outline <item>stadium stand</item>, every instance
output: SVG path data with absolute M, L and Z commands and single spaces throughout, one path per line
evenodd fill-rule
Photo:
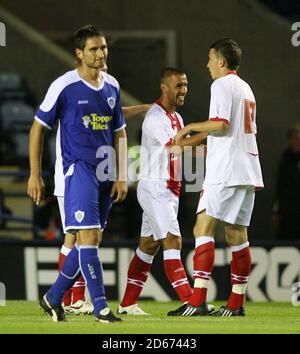
M 34 108 L 21 101 L 16 101 L 8 100 L 3 103 L 0 108 L 0 112 L 1 120 L 2 131 L 5 136 L 9 136 L 10 141 L 14 148 L 15 157 L 19 165 L 25 166 L 28 162 L 28 134 L 32 121 L 35 112 Z
M 23 101 L 30 105 L 34 106 L 35 102 L 34 98 L 25 81 L 19 74 L 12 72 L 0 72 L 0 103 L 9 100 L 18 100 Z
M 35 99 L 26 81 L 22 76 L 15 72 L 0 72 L 0 162 L 1 166 L 0 171 L 0 179 L 1 183 L 0 196 L 0 236 L 5 236 L 11 238 L 31 239 L 33 234 L 35 238 L 39 232 L 38 225 L 35 229 L 37 210 L 27 196 L 28 163 L 29 151 L 28 147 L 29 133 L 35 112 Z M 51 160 L 49 157 L 48 140 L 48 135 L 46 135 L 45 143 L 47 167 L 49 167 Z

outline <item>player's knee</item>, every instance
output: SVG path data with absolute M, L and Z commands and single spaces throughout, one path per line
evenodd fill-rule
M 86 230 L 80 230 L 78 236 L 78 244 L 81 245 L 94 245 L 98 246 L 101 241 L 102 236 L 102 232 L 96 229 L 88 229 Z
M 67 248 L 72 249 L 76 242 L 76 235 L 74 234 L 68 233 L 65 235 L 64 246 Z
M 98 239 L 98 245 L 100 245 L 102 241 L 102 237 L 103 233 L 101 232 L 100 232 L 97 237 Z
M 196 223 L 193 229 L 193 233 L 195 238 L 199 237 L 200 236 L 210 236 L 214 237 L 215 233 L 216 225 L 217 227 L 218 220 L 209 216 L 204 212 L 203 212 L 199 214 L 198 213 Z
M 225 237 L 226 241 L 229 246 L 238 246 L 248 241 L 247 233 L 247 229 L 246 227 L 238 226 L 225 226 Z
M 203 235 L 207 235 L 209 234 L 208 229 L 203 227 L 203 225 L 201 225 L 198 223 L 196 223 L 193 229 L 193 234 L 195 238 L 196 238 Z
M 181 250 L 182 242 L 182 240 L 180 236 L 169 235 L 162 241 L 164 250 L 173 249 Z
M 139 246 L 139 249 L 143 252 L 150 255 L 155 255 L 159 249 L 161 244 L 161 242 L 159 241 L 154 241 L 153 239 L 149 238 L 141 238 Z

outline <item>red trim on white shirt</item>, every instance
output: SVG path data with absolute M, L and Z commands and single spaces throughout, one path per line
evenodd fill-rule
M 209 118 L 209 120 L 214 121 L 222 121 L 228 125 L 230 125 L 230 123 L 228 119 L 224 118 L 214 117 L 216 118 Z
M 174 140 L 171 138 L 170 139 L 165 145 L 165 147 L 167 147 L 171 145 L 172 145 L 172 144 Z
M 180 195 L 181 185 L 181 181 L 175 178 L 179 176 L 180 168 L 179 159 L 174 159 L 174 156 L 169 155 L 169 174 L 170 178 L 167 182 L 167 188 L 171 190 L 174 194 L 178 196 Z M 180 131 L 178 130 L 182 129 L 180 122 L 175 111 L 172 115 L 172 113 L 167 111 L 163 106 L 160 100 L 157 100 L 155 103 L 164 109 L 168 118 L 170 119 L 172 128 L 174 131 L 176 127 L 177 131 Z M 166 147 L 170 146 L 173 142 L 174 141 L 171 137 L 170 140 L 165 144 L 165 148 Z
M 224 76 L 232 74 L 234 75 L 237 75 L 238 77 L 238 73 L 235 71 L 230 71 Z
M 256 186 L 255 188 L 255 192 L 261 191 L 261 190 L 265 188 L 261 186 Z

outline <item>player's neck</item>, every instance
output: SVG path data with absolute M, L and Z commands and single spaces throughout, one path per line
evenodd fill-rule
M 93 86 L 97 87 L 97 89 L 100 85 L 102 80 L 102 77 L 100 69 L 93 69 L 87 68 L 83 66 L 79 66 L 77 69 L 79 75 L 82 79 L 86 81 Z
M 223 77 L 227 75 L 232 74 L 237 75 L 237 72 L 234 70 L 230 69 L 226 67 L 224 67 L 221 71 L 219 76 L 217 77 L 219 78 Z
M 158 101 L 161 106 L 166 110 L 166 112 L 173 114 L 175 112 L 176 108 L 177 107 L 171 104 L 170 103 L 170 102 L 162 97 L 158 100 Z

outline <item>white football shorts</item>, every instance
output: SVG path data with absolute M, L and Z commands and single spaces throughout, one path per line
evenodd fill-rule
M 60 215 L 63 228 L 64 235 L 65 234 L 68 232 L 65 229 L 65 218 L 64 201 L 64 196 L 57 196 L 57 199 L 59 207 Z
M 54 191 L 54 195 L 58 197 L 60 196 L 64 196 L 65 184 L 65 177 L 63 172 L 63 168 L 61 164 L 57 161 L 55 167 L 54 182 L 55 186 Z
M 255 194 L 255 190 L 254 186 L 232 186 L 228 187 L 223 184 L 217 184 L 215 185 L 206 185 L 201 193 L 197 210 L 197 214 L 205 210 L 207 215 L 228 223 L 238 225 L 249 226 L 254 205 Z
M 166 181 L 140 180 L 138 184 L 137 193 L 138 200 L 143 210 L 143 215 L 141 231 L 141 236 L 146 237 L 153 236 L 154 240 L 160 240 L 166 238 L 168 232 L 177 236 L 181 236 L 179 225 L 177 218 L 179 205 L 179 198 L 167 188 Z

